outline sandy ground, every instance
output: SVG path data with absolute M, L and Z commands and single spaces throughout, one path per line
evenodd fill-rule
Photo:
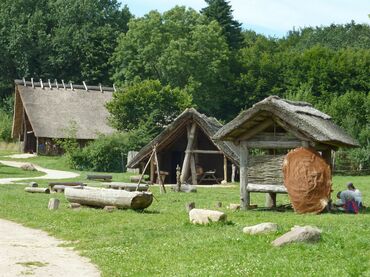
M 74 178 L 79 176 L 79 174 L 71 172 L 57 170 L 53 170 L 40 167 L 41 166 L 34 165 L 37 170 L 45 173 L 47 174 L 39 177 L 11 178 L 6 178 L 0 179 L 0 184 L 7 184 L 24 180 L 43 179 L 63 179 Z M 26 163 L 21 162 L 9 161 L 0 161 L 0 163 L 1 163 L 8 166 L 17 167 L 21 167 L 21 166 Z
M 100 272 L 94 265 L 90 263 L 88 259 L 80 256 L 75 252 L 69 248 L 57 246 L 64 242 L 51 237 L 45 232 L 25 227 L 19 224 L 9 221 L 0 219 L 0 277 L 27 276 L 33 276 L 42 277 L 47 276 L 60 277 L 85 277 L 83 276 L 91 277 L 100 276 Z
M 35 157 L 38 155 L 35 154 L 24 153 L 22 154 L 16 154 L 5 156 L 3 157 L 7 157 L 17 159 L 23 159 Z

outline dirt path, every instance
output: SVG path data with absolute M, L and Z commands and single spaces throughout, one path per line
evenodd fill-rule
M 0 184 L 8 184 L 14 182 L 25 180 L 42 179 L 65 179 L 74 178 L 79 176 L 79 174 L 72 172 L 63 171 L 57 170 L 53 170 L 40 167 L 41 166 L 34 165 L 37 170 L 46 173 L 46 175 L 41 176 L 37 177 L 33 177 L 13 178 L 6 178 L 0 179 Z M 0 163 L 5 165 L 14 167 L 18 167 L 18 168 L 25 164 L 24 162 L 6 161 L 0 161 Z
M 19 224 L 9 221 L 0 219 L 0 276 L 33 276 L 42 277 L 46 276 L 61 277 L 94 277 L 100 276 L 100 273 L 94 265 L 90 263 L 88 259 L 80 256 L 74 251 L 69 248 L 57 246 L 64 242 L 56 239 L 43 232 L 43 231 L 27 228 Z

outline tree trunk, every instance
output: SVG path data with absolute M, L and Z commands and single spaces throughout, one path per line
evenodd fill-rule
M 50 192 L 49 188 L 45 188 L 33 187 L 26 187 L 25 190 L 26 192 L 33 193 L 44 193 L 49 194 Z
M 72 203 L 78 203 L 84 205 L 99 207 L 112 206 L 116 206 L 117 208 L 128 209 L 144 209 L 150 206 L 153 200 L 153 196 L 152 193 L 144 192 L 130 192 L 123 190 L 104 189 L 92 188 L 78 190 L 70 188 L 65 188 L 65 196 L 68 201 Z

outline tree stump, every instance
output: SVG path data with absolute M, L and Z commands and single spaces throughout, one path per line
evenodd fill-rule
M 48 209 L 51 210 L 57 210 L 59 207 L 60 200 L 55 198 L 51 198 L 49 201 L 48 205 Z

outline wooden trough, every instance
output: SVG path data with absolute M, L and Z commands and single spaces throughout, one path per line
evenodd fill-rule
M 84 205 L 96 207 L 115 206 L 118 208 L 127 209 L 132 209 L 137 210 L 144 209 L 150 206 L 153 200 L 153 195 L 149 192 L 131 192 L 123 190 L 105 189 L 86 187 L 82 189 L 65 188 L 65 196 L 68 201 L 72 203 L 78 203 Z

